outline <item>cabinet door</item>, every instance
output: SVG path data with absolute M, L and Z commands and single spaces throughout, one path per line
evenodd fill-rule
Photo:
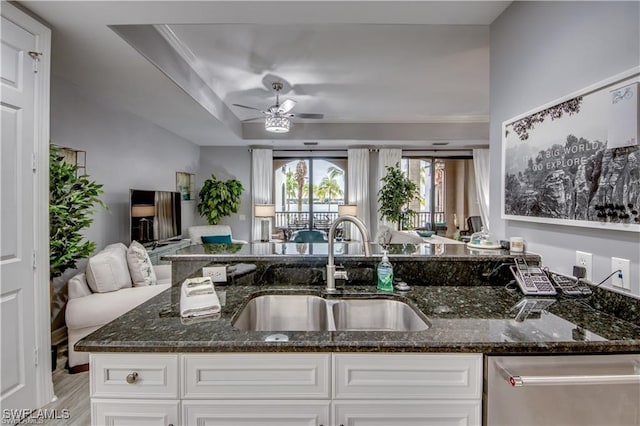
M 205 399 L 282 399 L 286 400 L 297 399 L 305 400 L 314 399 L 328 399 L 330 395 L 331 356 L 327 354 L 262 353 L 258 354 L 237 354 L 192 354 L 182 355 L 182 399 L 200 398 Z
M 271 400 L 265 401 L 245 400 L 247 401 L 229 400 L 222 401 L 216 400 L 201 400 L 197 401 L 183 401 L 182 408 L 182 425 L 232 426 L 246 426 L 250 425 L 271 426 L 332 426 L 329 422 L 330 414 L 330 401 L 275 401 Z
M 423 426 L 429 425 L 448 426 L 464 426 L 481 425 L 481 401 L 451 401 L 447 400 L 429 401 L 410 401 L 389 400 L 385 401 L 333 401 L 333 425 L 338 426 Z
M 379 399 L 383 400 L 394 399 L 404 400 L 411 399 L 480 399 L 482 391 L 482 354 L 352 354 L 340 353 L 334 355 L 333 369 L 334 373 L 333 394 L 334 399 L 355 399 L 360 400 Z
M 153 399 L 161 398 L 172 399 L 178 399 L 178 356 L 171 354 L 139 354 L 103 353 L 97 354 L 93 353 L 90 357 L 91 391 L 91 397 L 95 398 L 128 397 L 132 398 Z
M 159 401 L 141 400 L 119 399 L 94 399 L 91 400 L 91 425 L 120 426 L 169 426 L 178 425 L 180 401 L 176 400 L 165 400 Z

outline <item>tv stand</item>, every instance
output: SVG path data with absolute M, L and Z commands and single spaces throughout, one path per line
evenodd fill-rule
M 182 239 L 174 242 L 170 241 L 157 244 L 154 248 L 147 248 L 147 252 L 153 265 L 164 264 L 169 264 L 170 262 L 161 261 L 160 258 L 163 256 L 173 254 L 178 250 L 187 247 L 191 244 L 190 240 L 186 239 Z

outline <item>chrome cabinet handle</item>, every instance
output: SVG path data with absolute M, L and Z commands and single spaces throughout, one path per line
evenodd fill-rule
M 138 378 L 138 373 L 136 372 L 132 372 L 126 376 L 126 380 L 128 384 L 132 384 L 136 382 Z

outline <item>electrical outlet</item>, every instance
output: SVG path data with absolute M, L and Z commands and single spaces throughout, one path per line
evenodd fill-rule
M 213 282 L 227 282 L 226 273 L 226 266 L 217 266 L 215 267 L 203 267 L 202 274 L 205 277 L 211 277 Z
M 630 261 L 627 259 L 612 257 L 611 260 L 611 272 L 619 270 L 622 272 L 617 273 L 612 276 L 612 286 L 622 288 L 630 291 Z
M 584 278 L 589 281 L 592 281 L 592 254 L 590 253 L 580 251 L 576 251 L 576 265 L 584 267 L 586 270 L 586 275 Z

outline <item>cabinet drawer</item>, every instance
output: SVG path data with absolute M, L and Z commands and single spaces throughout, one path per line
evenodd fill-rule
M 106 425 L 111 426 L 123 425 L 132 426 L 178 426 L 179 412 L 180 403 L 176 400 L 149 401 L 143 400 L 113 399 L 105 400 L 101 399 L 92 399 L 91 404 L 91 424 L 98 426 Z
M 333 392 L 334 398 L 343 399 L 480 399 L 482 390 L 482 354 L 390 354 L 334 354 L 334 371 Z
M 143 398 L 161 398 L 178 399 L 178 355 L 150 354 L 133 354 L 91 354 L 90 360 L 91 388 L 91 397 L 103 398 L 116 397 Z
M 382 404 L 378 401 L 335 401 L 333 405 L 333 425 L 340 426 L 377 426 L 382 425 L 405 426 L 443 425 L 460 426 L 481 426 L 481 401 L 453 401 L 449 400 L 425 401 L 409 401 L 389 400 Z
M 182 355 L 182 398 L 207 398 L 230 399 L 248 398 L 263 399 L 303 399 L 330 398 L 330 354 L 292 354 L 278 353 L 262 354 L 226 354 Z
M 331 426 L 330 419 L 330 401 L 276 401 L 272 400 L 264 401 L 249 400 L 245 401 L 228 400 L 224 401 L 205 400 L 185 401 L 182 407 L 182 425 L 232 426 L 245 426 L 249 425 L 272 426 L 294 425 L 299 426 Z

